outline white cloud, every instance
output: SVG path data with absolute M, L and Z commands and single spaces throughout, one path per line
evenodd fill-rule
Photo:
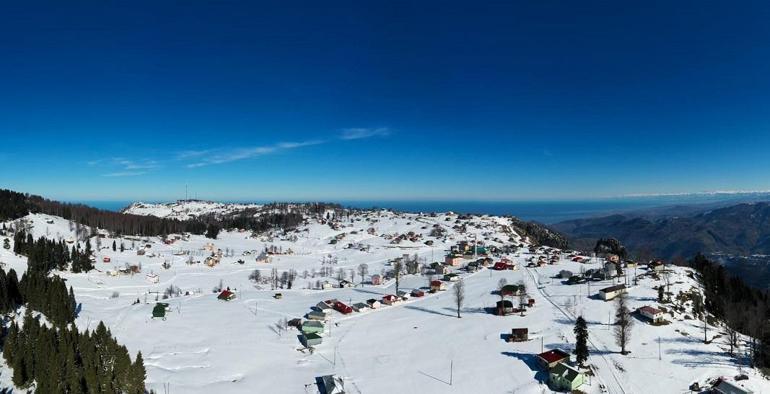
M 144 171 L 125 171 L 121 172 L 116 172 L 104 174 L 101 176 L 108 177 L 122 177 L 137 176 L 146 174 L 146 172 Z
M 187 168 L 197 168 L 210 165 L 221 164 L 253 158 L 308 146 L 323 144 L 326 141 L 320 140 L 311 140 L 313 141 L 293 142 L 284 142 L 273 145 L 243 148 L 228 149 L 210 150 L 203 154 L 198 156 L 203 158 L 201 160 L 186 165 Z
M 370 138 L 375 137 L 385 137 L 390 135 L 390 129 L 386 127 L 381 127 L 379 128 L 353 128 L 343 129 L 340 134 L 338 138 L 342 140 L 354 140 Z

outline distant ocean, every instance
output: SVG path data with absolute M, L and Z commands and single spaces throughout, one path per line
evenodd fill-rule
M 575 201 L 534 201 L 530 202 L 522 201 L 501 202 L 479 201 L 343 201 L 339 202 L 342 206 L 357 208 L 387 208 L 407 212 L 441 212 L 452 211 L 458 213 L 466 213 L 500 215 L 512 215 L 528 221 L 536 221 L 547 224 L 555 223 L 567 220 L 613 214 L 633 210 L 660 206 L 662 201 L 646 199 L 607 199 L 605 200 Z M 130 205 L 132 201 L 77 201 L 81 203 L 105 210 L 117 211 Z M 264 201 L 246 201 L 251 202 L 264 203 Z

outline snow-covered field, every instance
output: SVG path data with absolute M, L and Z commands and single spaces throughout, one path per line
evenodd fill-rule
M 546 374 L 537 366 L 536 355 L 543 350 L 559 348 L 571 351 L 575 341 L 572 331 L 575 317 L 582 314 L 589 323 L 591 355 L 589 362 L 597 373 L 580 390 L 599 394 L 603 385 L 609 393 L 685 393 L 691 383 L 746 373 L 750 379 L 741 383 L 757 392 L 770 392 L 770 383 L 728 355 L 724 338 L 704 345 L 701 321 L 685 319 L 684 314 L 666 315 L 669 325 L 653 326 L 638 319 L 634 325 L 629 355 L 621 355 L 608 322 L 615 304 L 597 299 L 598 290 L 613 284 L 613 280 L 571 286 L 554 277 L 562 270 L 578 271 L 603 265 L 599 258 L 587 263 L 572 262 L 565 253 L 557 264 L 524 269 L 531 254 L 524 249 L 508 256 L 521 268 L 515 271 L 482 270 L 471 274 L 457 270 L 464 278 L 466 297 L 460 320 L 456 316 L 452 289 L 409 300 L 398 305 L 346 315 L 333 312 L 322 342 L 311 355 L 298 341 L 298 331 L 292 328 L 284 332 L 275 327 L 281 319 L 301 318 L 320 301 L 334 298 L 350 304 L 395 293 L 395 282 L 322 290 L 308 289 L 320 280 L 336 284 L 336 270 L 348 271 L 365 262 L 369 267 L 369 276 L 383 272 L 394 257 L 417 254 L 422 262 L 442 261 L 447 250 L 458 241 L 484 240 L 488 246 L 527 242 L 505 231 L 506 218 L 473 217 L 464 234 L 453 228 L 457 215 L 399 214 L 383 211 L 355 214 L 336 230 L 315 220 L 292 234 L 252 237 L 250 232 L 222 232 L 216 240 L 190 235 L 167 245 L 159 238 L 100 238 L 95 271 L 83 274 L 61 273 L 72 287 L 83 308 L 76 321 L 80 329 L 94 328 L 101 319 L 132 353 L 142 351 L 148 375 L 148 388 L 176 393 L 316 393 L 315 377 L 331 374 L 343 377 L 347 393 L 547 393 Z M 496 316 L 485 312 L 500 299 L 493 293 L 502 277 L 512 284 L 523 280 L 536 304 L 524 315 Z M 68 221 L 43 215 L 28 215 L 35 236 L 69 239 L 75 236 Z M 257 268 L 265 278 L 272 268 L 297 271 L 299 275 L 292 289 L 272 290 L 268 283 L 254 284 L 248 277 Z M 655 287 L 663 283 L 646 277 L 628 291 L 631 307 L 658 306 Z M 673 267 L 672 293 L 698 286 L 684 268 Z M 274 255 L 269 263 L 256 263 L 256 255 L 268 245 L 294 251 L 290 255 Z M 404 275 L 399 284 L 404 291 L 428 286 L 428 276 Z M 9 268 L 24 270 L 26 259 L 0 248 L 0 260 Z M 529 328 L 529 342 L 507 343 L 502 337 L 516 327 Z M 238 294 L 232 302 L 220 301 L 212 290 L 221 283 Z M 332 278 L 312 277 L 330 256 L 336 259 Z M 171 304 L 165 320 L 151 318 L 156 299 Z M 217 265 L 210 267 L 202 263 L 212 247 L 226 252 Z M 413 231 L 417 239 L 394 244 L 382 235 L 406 234 Z M 115 276 L 108 274 L 128 265 L 141 265 L 141 273 Z M 162 300 L 164 290 L 173 284 L 183 295 Z M 448 231 L 442 239 L 428 236 L 435 224 Z M 10 385 L 6 366 L 0 372 L 0 384 Z M 125 252 L 112 251 L 113 240 L 126 246 Z M 150 283 L 147 274 L 157 274 L 159 283 Z M 335 244 L 329 242 L 343 232 L 347 235 Z M 718 328 L 710 327 L 709 337 L 720 333 Z M 190 257 L 201 264 L 186 264 Z M 281 300 L 272 296 L 281 291 Z

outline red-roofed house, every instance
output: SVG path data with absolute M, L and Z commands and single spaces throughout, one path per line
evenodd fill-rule
M 553 349 L 538 355 L 538 359 L 544 367 L 548 369 L 552 368 L 561 362 L 568 362 L 570 358 L 569 353 L 563 351 L 558 349 Z
M 663 319 L 663 312 L 660 310 L 650 306 L 644 306 L 637 309 L 640 315 L 650 320 L 654 323 L 660 323 Z
M 223 290 L 218 296 L 217 298 L 221 300 L 228 301 L 235 299 L 235 293 L 229 290 Z

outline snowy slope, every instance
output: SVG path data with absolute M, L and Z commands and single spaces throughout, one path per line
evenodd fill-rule
M 455 229 L 457 216 L 404 214 L 381 211 L 357 213 L 336 228 L 315 221 L 293 233 L 252 236 L 250 232 L 223 231 L 215 241 L 194 235 L 165 245 L 159 237 L 92 238 L 92 244 L 98 244 L 96 270 L 83 274 L 62 273 L 84 307 L 76 322 L 81 329 L 93 328 L 101 319 L 132 353 L 142 350 L 148 373 L 148 387 L 162 393 L 164 385 L 177 393 L 316 393 L 315 377 L 333 373 L 345 378 L 348 393 L 546 393 L 545 374 L 536 365 L 535 354 L 552 348 L 573 349 L 573 317 L 582 314 L 589 322 L 592 355 L 589 361 L 597 373 L 581 390 L 597 394 L 603 384 L 610 393 L 681 393 L 693 382 L 746 373 L 751 378 L 742 383 L 758 392 L 770 392 L 770 384 L 749 368 L 726 355 L 724 339 L 703 345 L 701 323 L 679 314 L 666 316 L 672 324 L 655 327 L 638 320 L 633 330 L 629 356 L 620 355 L 607 321 L 615 305 L 595 298 L 598 289 L 612 285 L 613 280 L 570 286 L 553 277 L 562 269 L 574 271 L 602 266 L 599 258 L 586 265 L 570 261 L 564 253 L 558 264 L 512 271 L 483 270 L 464 275 L 466 298 L 461 320 L 456 317 L 451 290 L 375 310 L 347 315 L 334 312 L 321 343 L 313 354 L 302 352 L 295 329 L 282 333 L 274 327 L 283 318 L 301 317 L 320 301 L 333 298 L 354 303 L 396 292 L 394 280 L 378 287 L 367 284 L 355 288 L 311 290 L 317 281 L 338 281 L 320 276 L 322 258 L 336 257 L 334 269 L 348 271 L 366 262 L 370 275 L 383 272 L 394 257 L 417 254 L 424 262 L 441 261 L 447 249 L 458 241 L 478 239 L 494 246 L 520 242 L 504 232 L 507 218 L 475 217 L 465 223 L 466 234 Z M 499 299 L 492 293 L 501 277 L 512 283 L 524 281 L 536 305 L 523 316 L 495 316 L 485 312 Z M 31 214 L 27 219 L 35 236 L 74 238 L 74 233 L 66 220 Z M 271 290 L 269 283 L 251 283 L 248 275 L 257 268 L 265 278 L 272 268 L 300 273 L 293 289 Z M 663 282 L 644 277 L 629 293 L 631 306 L 657 305 L 655 287 Z M 166 320 L 151 319 L 153 304 L 171 284 L 184 294 L 166 300 L 171 306 Z M 684 268 L 674 268 L 673 294 L 698 286 Z M 294 254 L 274 255 L 269 263 L 256 263 L 256 254 L 269 245 L 292 250 Z M 514 327 L 529 327 L 530 341 L 512 344 L 500 339 Z M 426 287 L 429 277 L 408 274 L 401 279 L 401 289 Z M 211 290 L 221 282 L 235 291 L 238 298 L 229 302 L 219 301 Z M 187 264 L 187 260 L 203 261 L 212 248 L 225 251 L 219 265 Z M 25 259 L 0 249 L 0 261 L 23 271 Z M 140 264 L 142 273 L 132 275 L 108 275 L 128 264 Z M 523 252 L 507 256 L 523 268 L 533 255 Z M 418 240 L 395 243 L 391 240 L 412 231 Z M 434 225 L 447 230 L 443 238 L 429 237 Z M 125 252 L 111 250 L 113 240 L 125 246 Z M 147 273 L 158 274 L 158 283 L 148 282 Z M 7 384 L 4 374 L 0 369 L 0 384 Z M 272 298 L 280 290 L 283 299 Z M 712 337 L 720 330 L 710 327 Z
M 195 200 L 180 200 L 175 202 L 154 204 L 150 203 L 137 202 L 132 204 L 123 210 L 123 213 L 146 216 L 153 216 L 172 219 L 184 220 L 211 214 L 215 215 L 219 215 L 241 211 L 250 208 L 258 208 L 262 206 L 258 204 L 246 204 L 224 203 Z

